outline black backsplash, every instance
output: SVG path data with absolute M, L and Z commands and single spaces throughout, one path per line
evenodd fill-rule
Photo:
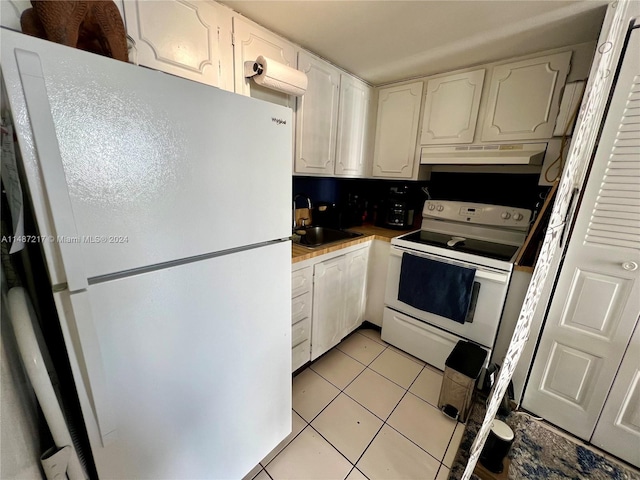
M 507 174 L 485 173 L 454 173 L 434 172 L 428 187 L 433 199 L 472 202 L 501 205 L 519 208 L 534 209 L 535 205 L 539 199 L 539 194 L 547 191 L 549 187 L 538 187 L 539 174 Z
M 404 181 L 361 179 L 348 179 L 309 177 L 293 177 L 293 187 L 292 196 L 301 193 L 309 196 L 314 205 L 323 202 L 336 204 L 338 208 L 346 209 L 348 205 L 359 204 L 366 210 L 365 221 L 373 221 L 379 206 L 389 195 L 391 187 L 408 186 L 408 199 L 415 210 L 418 225 L 423 204 L 427 197 L 422 188 L 427 187 L 432 199 L 462 201 L 493 204 L 536 210 L 536 204 L 540 202 L 540 195 L 547 193 L 548 188 L 538 186 L 539 174 L 460 173 L 433 172 L 430 181 Z

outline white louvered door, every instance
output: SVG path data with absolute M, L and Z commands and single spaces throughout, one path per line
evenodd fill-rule
M 591 438 L 605 403 L 616 402 L 624 409 L 627 388 L 618 388 L 609 393 L 629 343 L 640 312 L 640 31 L 635 29 L 626 54 L 590 174 L 547 318 L 523 401 L 523 406 L 557 425 L 586 440 Z M 628 426 L 640 437 L 639 407 L 636 399 Z M 620 395 L 618 400 L 611 396 Z

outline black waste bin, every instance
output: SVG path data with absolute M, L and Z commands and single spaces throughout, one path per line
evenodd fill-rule
M 464 341 L 459 341 L 445 362 L 445 367 L 438 405 L 444 414 L 462 422 L 466 421 L 472 401 L 475 384 L 479 376 L 487 356 L 487 351 L 475 344 Z

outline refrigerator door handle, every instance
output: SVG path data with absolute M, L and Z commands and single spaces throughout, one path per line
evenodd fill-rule
M 40 159 L 41 172 L 51 211 L 56 212 L 52 219 L 61 254 L 68 286 L 71 292 L 87 288 L 88 284 L 83 265 L 83 258 L 65 175 L 42 68 L 38 54 L 21 49 L 15 49 L 15 55 L 24 93 L 35 145 Z M 60 240 L 61 236 L 71 241 Z
M 76 328 L 80 342 L 80 353 L 82 357 L 77 360 L 85 368 L 81 367 L 88 395 L 93 407 L 94 413 L 98 426 L 103 447 L 107 446 L 117 438 L 116 422 L 108 389 L 103 365 L 101 349 L 94 323 L 89 297 L 89 292 L 83 291 L 70 295 L 73 312 L 73 323 Z

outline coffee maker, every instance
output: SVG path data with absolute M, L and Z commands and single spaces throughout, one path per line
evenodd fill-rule
M 413 226 L 414 214 L 414 210 L 410 203 L 409 192 L 409 186 L 406 185 L 390 187 L 388 195 L 382 202 L 377 217 L 376 224 L 381 227 L 400 229 L 408 229 Z

